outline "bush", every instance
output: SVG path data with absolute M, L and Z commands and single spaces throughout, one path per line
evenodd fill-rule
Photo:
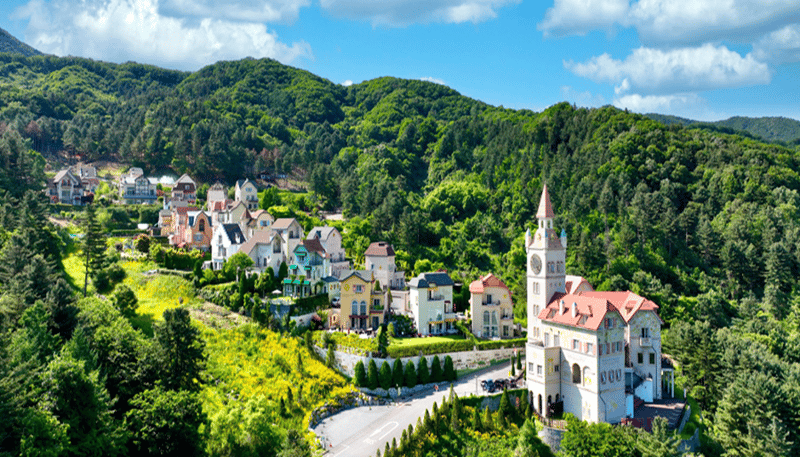
M 431 361 L 430 378 L 431 382 L 440 382 L 444 380 L 443 375 L 441 363 L 437 354 Z
M 457 377 L 457 374 L 454 368 L 452 359 L 449 355 L 445 357 L 443 375 L 445 381 L 455 381 Z
M 403 386 L 404 382 L 404 371 L 402 361 L 399 359 L 395 359 L 392 372 L 393 376 L 393 384 L 397 386 Z
M 417 383 L 417 371 L 413 363 L 414 362 L 409 361 L 405 366 L 405 386 L 411 388 L 415 387 Z
M 427 360 L 425 357 L 421 357 L 418 363 L 417 368 L 417 372 L 418 380 L 420 384 L 426 384 L 430 382 L 430 377 Z
M 129 318 L 135 316 L 138 303 L 137 298 L 134 292 L 126 285 L 121 284 L 116 287 L 114 295 L 112 299 L 114 305 L 120 312 L 124 316 Z

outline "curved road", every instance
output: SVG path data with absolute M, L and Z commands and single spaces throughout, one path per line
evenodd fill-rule
M 342 411 L 320 422 L 313 430 L 326 448 L 327 456 L 338 457 L 373 457 L 379 448 L 383 454 L 387 441 L 390 445 L 393 438 L 399 443 L 402 432 L 410 424 L 416 427 L 417 418 L 423 417 L 426 409 L 432 412 L 433 402 L 441 405 L 443 397 L 449 393 L 449 383 L 441 383 L 439 393 L 431 389 L 383 406 L 365 406 Z M 504 363 L 474 373 L 460 379 L 453 384 L 454 389 L 459 397 L 468 397 L 471 393 L 480 396 L 487 395 L 479 388 L 480 379 L 496 379 L 508 377 L 511 363 Z

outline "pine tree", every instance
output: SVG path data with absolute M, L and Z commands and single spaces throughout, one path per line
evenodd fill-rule
M 85 298 L 87 295 L 89 276 L 93 277 L 101 270 L 104 260 L 104 241 L 102 237 L 101 229 L 97 220 L 96 210 L 94 204 L 85 205 L 84 238 L 83 248 L 84 252 L 84 267 L 85 271 L 84 278 L 84 288 L 83 293 Z
M 399 387 L 403 386 L 404 382 L 404 370 L 402 362 L 399 358 L 394 360 L 392 372 L 393 381 L 392 381 L 395 386 Z
M 417 385 L 417 372 L 413 362 L 409 360 L 405 366 L 405 383 L 406 387 L 413 388 Z
M 480 416 L 479 408 L 477 406 L 473 408 L 472 419 L 472 429 L 479 432 L 482 431 L 482 426 Z
M 429 375 L 427 359 L 425 357 L 421 357 L 418 363 L 417 368 L 417 377 L 420 384 L 427 384 L 430 380 L 430 375 Z
M 377 366 L 374 359 L 370 359 L 369 366 L 368 364 L 367 386 L 369 389 L 373 389 L 377 388 L 378 384 L 378 371 Z
M 454 369 L 453 362 L 452 358 L 449 355 L 445 357 L 444 364 L 444 371 L 443 375 L 445 381 L 453 381 L 457 379 L 457 375 Z
M 366 373 L 363 362 L 362 360 L 359 360 L 356 365 L 354 369 L 354 377 L 355 383 L 357 387 L 367 387 Z
M 430 377 L 430 382 L 443 382 L 443 373 L 441 363 L 438 355 L 435 355 L 431 362 Z
M 493 430 L 493 425 L 492 414 L 488 407 L 488 405 L 485 409 L 484 407 L 482 422 L 483 427 L 485 431 L 489 432 Z
M 388 390 L 392 385 L 392 372 L 388 362 L 384 361 L 382 364 L 378 375 L 379 383 L 382 389 Z

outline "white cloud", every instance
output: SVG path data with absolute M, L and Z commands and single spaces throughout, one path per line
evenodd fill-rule
M 699 47 L 677 49 L 666 51 L 642 47 L 637 49 L 623 61 L 614 59 L 608 54 L 597 56 L 584 63 L 565 61 L 565 67 L 576 75 L 588 78 L 597 82 L 608 82 L 616 85 L 615 92 L 619 95 L 630 92 L 651 95 L 658 95 L 765 84 L 770 83 L 771 75 L 767 64 L 757 61 L 750 53 L 744 57 L 724 47 L 707 44 Z
M 258 0 L 254 1 L 232 0 L 164 0 L 158 4 L 159 13 L 168 16 L 224 19 L 236 21 L 255 21 L 262 22 L 293 21 L 297 19 L 300 8 L 310 6 L 310 0 Z
M 419 78 L 420 80 L 429 82 L 445 86 L 447 86 L 447 85 L 443 80 L 427 76 Z
M 561 86 L 561 95 L 565 100 L 582 107 L 598 107 L 603 106 L 606 102 L 604 97 L 600 94 L 593 94 L 590 90 L 580 92 L 569 86 Z
M 538 25 L 538 29 L 544 31 L 544 35 L 553 35 L 557 36 L 574 34 L 583 35 L 592 30 L 599 29 L 610 29 L 614 24 L 624 20 L 628 13 L 629 7 L 629 0 L 555 0 L 554 6 L 548 9 L 542 22 Z
M 694 120 L 709 122 L 729 118 L 730 114 L 718 112 L 711 109 L 705 99 L 694 93 L 683 93 L 663 96 L 643 96 L 636 94 L 628 95 L 617 98 L 613 101 L 613 105 L 621 109 L 627 109 L 631 111 L 644 114 L 649 113 L 670 114 Z
M 291 63 L 302 57 L 311 57 L 311 48 L 306 42 L 296 42 L 290 45 L 280 42 L 277 36 L 260 23 L 210 18 L 203 18 L 193 21 L 165 16 L 160 13 L 158 0 L 83 0 L 79 4 L 65 0 L 57 0 L 47 3 L 41 0 L 33 0 L 16 13 L 20 16 L 30 18 L 25 41 L 41 51 L 58 55 L 77 55 L 104 60 L 119 61 L 135 60 L 175 68 L 192 70 L 217 61 L 248 57 L 270 57 L 285 63 Z
M 800 61 L 800 24 L 792 24 L 774 32 L 764 37 L 755 44 L 753 54 L 759 59 L 784 63 L 789 62 L 796 62 Z
M 415 23 L 425 23 L 440 22 L 447 23 L 480 22 L 497 17 L 496 10 L 506 5 L 518 3 L 522 0 L 390 0 L 386 1 L 372 0 L 320 0 L 321 6 L 335 16 L 358 20 L 365 20 L 377 25 L 396 27 L 406 26 Z
M 641 0 L 632 2 L 628 0 L 555 0 L 553 7 L 548 9 L 544 20 L 537 26 L 547 35 L 582 35 L 592 30 L 611 30 L 614 26 L 633 27 L 638 31 L 640 39 L 646 44 L 681 43 L 694 44 L 725 39 L 741 42 L 749 42 L 764 34 L 800 20 L 800 3 L 795 0 Z
M 354 84 L 352 80 L 347 80 L 340 84 L 343 86 L 346 87 L 352 86 Z

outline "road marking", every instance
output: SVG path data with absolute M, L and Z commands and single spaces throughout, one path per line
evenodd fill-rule
M 343 449 L 334 456 L 338 457 L 339 456 L 346 451 L 349 447 L 348 445 L 344 445 L 344 449 Z
M 397 422 L 391 421 L 393 422 L 389 422 L 383 426 L 373 432 L 370 436 L 371 437 L 372 437 L 379 433 L 385 428 L 390 425 L 392 425 L 392 427 L 382 435 L 376 439 L 378 440 L 382 440 L 385 436 L 393 431 L 399 424 Z M 371 444 L 373 443 L 368 443 Z

